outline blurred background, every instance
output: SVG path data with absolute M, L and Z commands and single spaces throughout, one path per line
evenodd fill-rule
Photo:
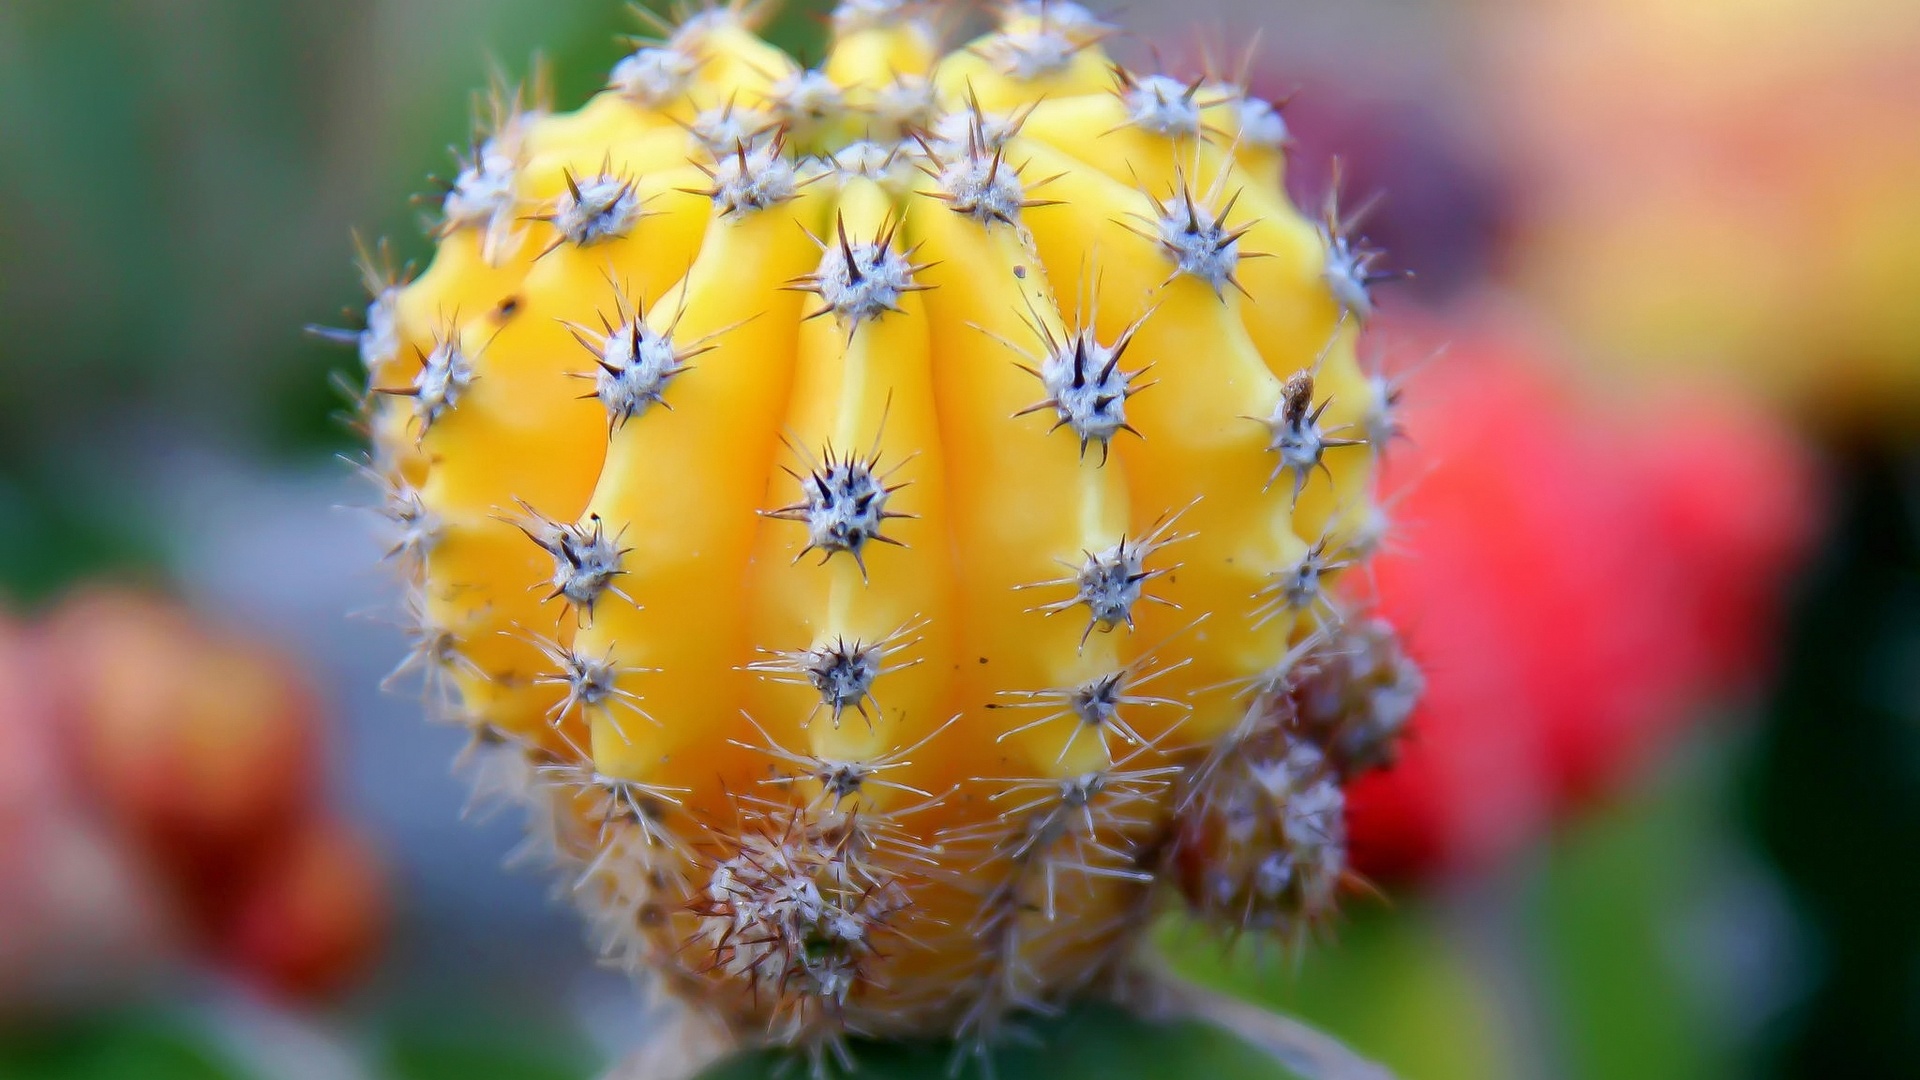
M 1432 685 L 1402 765 L 1354 793 L 1354 857 L 1379 894 L 1354 897 L 1336 932 L 1296 950 L 1222 950 L 1166 928 L 1191 974 L 1310 1019 L 1413 1080 L 1920 1076 L 1920 7 L 1909 0 L 1134 0 L 1095 5 L 1140 34 L 1116 51 L 1191 66 L 1202 42 L 1262 37 L 1253 85 L 1285 107 L 1295 201 L 1317 209 L 1340 171 L 1348 203 L 1382 194 L 1361 229 L 1415 277 L 1385 292 L 1372 357 L 1405 386 L 1412 446 L 1391 464 L 1402 546 L 1366 585 L 1410 635 Z M 516 823 L 461 820 L 466 786 L 448 771 L 463 736 L 422 723 L 417 702 L 380 685 L 402 651 L 374 527 L 329 375 L 355 358 L 301 333 L 306 324 L 355 325 L 354 236 L 389 237 L 401 262 L 429 256 L 415 202 L 469 138 L 471 91 L 546 57 L 563 107 L 591 94 L 639 22 L 616 0 L 5 0 L 0 3 L 0 1079 L 586 1080 L 640 1037 L 644 1007 L 622 977 L 600 969 L 541 874 L 503 872 Z M 804 56 L 821 54 L 823 4 L 789 0 L 769 32 Z

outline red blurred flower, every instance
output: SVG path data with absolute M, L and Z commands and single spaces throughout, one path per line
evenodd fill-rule
M 86 1002 L 106 989 L 155 973 L 167 956 L 204 955 L 261 989 L 296 997 L 320 996 L 342 988 L 375 956 L 384 918 L 384 881 L 369 843 L 326 816 L 321 784 L 323 716 L 316 696 L 297 666 L 279 653 L 154 594 L 98 587 L 69 598 L 39 627 L 0 626 L 0 923 L 22 947 L 0 949 L 0 1012 Z
M 1382 560 L 1377 576 L 1382 605 L 1427 671 L 1429 686 L 1397 767 L 1359 780 L 1352 794 L 1352 844 L 1359 869 L 1380 878 L 1475 868 L 1510 853 L 1565 814 L 1617 787 L 1664 747 L 1712 699 L 1760 676 L 1783 587 L 1817 522 L 1812 465 L 1790 436 L 1729 399 L 1599 401 L 1583 397 L 1549 350 L 1516 328 L 1484 317 L 1457 325 L 1389 327 L 1388 340 L 1446 342 L 1446 357 L 1411 376 L 1412 434 L 1432 472 L 1411 477 L 1389 456 L 1389 489 L 1405 485 L 1394 516 L 1406 524 L 1406 553 Z
M 235 892 L 235 903 L 215 950 L 225 963 L 282 993 L 301 998 L 323 998 L 337 994 L 363 973 L 367 960 L 377 952 L 386 924 L 385 880 L 364 836 L 339 821 L 317 819 L 301 823 L 279 842 Z
M 184 608 L 153 595 L 124 589 L 92 589 L 69 598 L 48 620 L 41 634 L 46 663 L 86 783 L 103 809 L 163 865 L 164 871 L 199 891 L 218 892 L 226 867 L 280 841 L 316 796 L 319 776 L 313 765 L 321 741 L 319 706 L 299 670 L 271 649 L 205 624 Z

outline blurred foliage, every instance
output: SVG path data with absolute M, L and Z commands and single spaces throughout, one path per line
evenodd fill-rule
M 385 1080 L 578 1080 L 589 1080 L 603 1069 L 583 1034 L 545 1007 L 534 1007 L 514 996 L 488 995 L 484 988 L 443 986 L 430 998 L 408 998 L 388 1005 L 376 1019 L 377 1072 Z
M 1534 945 L 1559 1072 L 1565 1080 L 1703 1080 L 1734 1075 L 1731 1033 L 1718 1028 L 1687 968 L 1722 960 L 1707 949 L 1675 950 L 1694 915 L 1725 918 L 1731 913 L 1714 910 L 1714 891 L 1734 825 L 1724 809 L 1727 784 L 1725 754 L 1688 762 L 1680 781 L 1584 824 L 1547 853 L 1527 906 L 1527 940 Z
M 504 1038 L 500 1036 L 444 1035 L 413 1031 L 397 1034 L 385 1048 L 382 1075 L 390 1080 L 472 1080 L 483 1077 L 487 1080 L 586 1080 L 597 1072 L 593 1065 L 566 1051 L 565 1044 L 556 1041 Z
M 1920 1066 L 1920 815 L 1920 454 L 1902 458 L 1866 457 L 1853 463 L 1840 528 L 1798 617 L 1780 684 L 1750 777 L 1749 815 L 1754 831 L 1777 864 L 1814 935 L 1818 952 L 1812 992 L 1772 1034 L 1772 1063 L 1765 1074 L 1781 1078 L 1910 1078 Z
M 234 1071 L 190 1033 L 164 1019 L 143 1015 L 105 1016 L 0 1040 L 0 1076 L 10 1080 L 241 1080 L 244 1074 Z
M 619 35 L 644 32 L 644 22 L 616 0 L 352 0 L 264 3 L 253 0 L 11 0 L 0 6 L 0 201 L 25 211 L 0 215 L 0 319 L 9 330 L 0 347 L 1 464 L 30 444 L 118 435 L 125 421 L 288 449 L 349 446 L 352 440 L 331 418 L 343 405 L 327 376 L 354 363 L 351 353 L 305 338 L 303 324 L 334 322 L 365 304 L 353 268 L 353 235 L 391 236 L 401 262 L 426 255 L 419 206 L 409 208 L 402 193 L 429 190 L 428 177 L 452 172 L 450 149 L 468 145 L 474 97 L 493 68 L 522 79 L 536 53 L 549 59 L 563 106 L 585 99 L 622 51 Z M 790 4 L 777 29 L 797 48 L 819 38 L 818 4 Z
M 152 570 L 160 558 L 147 524 L 130 515 L 125 498 L 91 485 L 86 467 L 134 485 L 144 460 L 132 447 L 183 436 L 301 453 L 354 448 L 330 374 L 351 369 L 354 355 L 301 333 L 310 322 L 356 325 L 364 301 L 353 266 L 355 234 L 391 237 L 398 260 L 421 259 L 430 249 L 403 192 L 425 190 L 468 139 L 475 92 L 486 85 L 490 65 L 523 78 L 536 52 L 552 60 L 560 102 L 583 100 L 622 50 L 616 35 L 642 30 L 641 20 L 616 0 L 352 0 L 264 3 L 253 0 L 12 0 L 0 5 L 0 201 L 28 212 L 0 214 L 0 503 L 0 601 L 30 605 L 93 572 Z
M 126 513 L 124 509 L 88 499 L 85 492 L 73 486 L 73 477 L 45 462 L 22 455 L 11 460 L 0 455 L 0 610 L 32 608 L 57 594 L 74 581 L 111 569 L 123 573 L 158 573 L 159 553 L 140 521 Z
M 1401 1079 L 1495 1077 L 1506 1073 L 1500 1060 L 1497 1004 L 1437 925 L 1432 911 L 1416 907 L 1393 913 L 1357 900 L 1352 921 L 1331 932 L 1326 943 L 1286 952 L 1270 942 L 1249 940 L 1233 951 L 1191 927 L 1173 925 L 1160 943 L 1185 976 L 1306 1020 L 1394 1071 Z

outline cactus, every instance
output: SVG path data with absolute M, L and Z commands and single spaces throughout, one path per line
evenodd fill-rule
M 848 1035 L 949 1034 L 983 1048 L 1018 1014 L 1125 985 L 1143 930 L 1168 894 L 1229 929 L 1266 928 L 1296 939 L 1322 923 L 1346 881 L 1342 784 L 1387 753 L 1419 677 L 1336 580 L 1377 545 L 1373 472 L 1399 396 L 1355 361 L 1381 260 L 1334 205 L 1316 222 L 1283 195 L 1284 122 L 1233 77 L 1135 73 L 1106 58 L 1111 28 L 1074 3 L 1010 2 L 995 31 L 943 56 L 929 5 L 891 0 L 842 2 L 825 64 L 807 70 L 751 33 L 756 5 L 736 2 L 685 13 L 616 66 L 606 89 L 573 114 L 551 112 L 538 94 L 501 94 L 444 200 L 432 266 L 410 282 L 369 260 L 364 415 L 407 592 L 410 656 L 434 711 L 469 728 L 481 785 L 520 796 L 608 953 L 722 1019 L 744 1041 L 800 1047 L 830 1062 Z M 1347 663 L 1356 649 L 1394 664 Z M 1299 720 L 1309 681 L 1318 712 Z

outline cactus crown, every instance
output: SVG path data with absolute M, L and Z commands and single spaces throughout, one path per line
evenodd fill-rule
M 1206 919 L 1297 936 L 1324 920 L 1345 877 L 1342 783 L 1389 757 L 1420 683 L 1389 631 L 1332 594 L 1332 579 L 1376 547 L 1380 387 L 1354 361 L 1378 258 L 1335 212 L 1311 222 L 1282 193 L 1284 123 L 1235 80 L 1129 71 L 1104 53 L 1113 29 L 1073 2 L 1007 2 L 995 32 L 943 54 L 928 3 L 846 0 L 825 65 L 808 71 L 752 34 L 752 3 L 688 11 L 615 67 L 606 90 L 572 114 L 504 95 L 445 199 L 433 264 L 409 283 L 379 273 L 364 335 L 372 455 L 406 577 L 412 656 L 439 712 L 473 731 L 477 753 L 512 758 L 511 778 L 608 950 L 753 1037 L 830 1052 L 844 1035 L 949 1032 L 983 1044 L 1020 1012 L 1114 985 L 1157 902 L 1177 894 Z

